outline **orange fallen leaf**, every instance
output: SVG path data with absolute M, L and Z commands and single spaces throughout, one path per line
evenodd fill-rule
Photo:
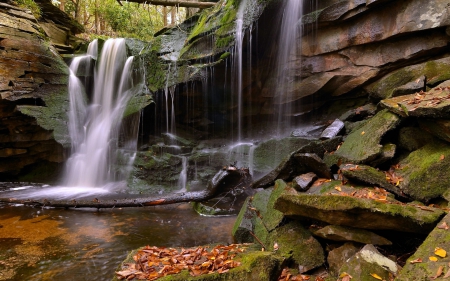
M 378 275 L 374 273 L 369 274 L 374 278 L 379 280 L 383 280 L 383 278 L 382 278 Z
M 362 130 L 361 135 L 364 135 L 366 133 L 363 131 Z
M 335 186 L 334 189 L 338 191 L 342 191 L 341 187 L 339 186 Z
M 438 258 L 434 256 L 430 256 L 429 259 L 431 261 L 435 262 L 439 259 Z
M 438 247 L 436 247 L 434 253 L 436 255 L 440 257 L 445 258 L 447 256 L 447 252 L 443 249 Z
M 424 261 L 420 258 L 418 258 L 409 262 L 412 264 L 419 263 L 420 263 Z
M 445 156 L 443 155 L 440 156 L 440 161 L 444 160 L 445 158 Z

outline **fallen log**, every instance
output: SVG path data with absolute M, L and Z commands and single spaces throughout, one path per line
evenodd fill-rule
M 155 5 L 166 6 L 173 6 L 191 8 L 195 8 L 204 9 L 209 8 L 213 6 L 218 3 L 212 2 L 199 2 L 179 1 L 175 1 L 155 0 L 127 0 L 127 2 L 133 2 L 138 3 Z
M 0 202 L 9 203 L 22 204 L 32 206 L 52 207 L 61 208 L 111 208 L 134 207 L 138 207 L 164 205 L 187 202 L 198 202 L 207 200 L 212 198 L 220 192 L 223 185 L 232 178 L 239 177 L 239 184 L 243 181 L 248 181 L 249 175 L 248 170 L 244 169 L 237 169 L 234 165 L 221 170 L 209 181 L 206 189 L 202 191 L 188 192 L 173 194 L 157 198 L 151 197 L 125 198 L 121 199 L 107 199 L 103 200 L 98 198 L 77 200 L 76 199 L 68 200 L 46 199 L 28 199 L 0 198 Z

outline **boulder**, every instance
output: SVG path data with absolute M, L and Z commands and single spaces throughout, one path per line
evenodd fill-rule
M 350 110 L 346 112 L 339 117 L 339 120 L 345 121 L 349 121 L 353 122 L 360 121 L 370 116 L 372 116 L 376 114 L 376 112 L 377 106 L 371 103 L 364 105 Z
M 411 116 L 425 118 L 450 118 L 450 80 L 440 84 L 440 85 L 427 92 L 422 92 L 415 94 L 386 99 L 381 101 L 381 105 L 391 111 L 403 117 Z
M 335 137 L 340 133 L 341 133 L 344 128 L 344 124 L 341 120 L 337 119 L 335 121 L 324 130 L 320 136 L 320 138 L 321 140 L 334 138 Z
M 434 136 L 435 136 L 447 142 L 447 143 L 450 142 L 450 120 L 446 119 L 426 119 L 422 118 L 418 120 L 418 121 L 420 129 L 416 130 L 422 132 L 418 135 L 416 135 L 417 139 L 422 139 L 422 142 L 425 142 L 424 138 L 428 136 L 427 141 L 428 139 L 428 143 L 432 137 L 425 133 L 427 132 Z
M 337 195 L 317 195 L 298 193 L 299 194 L 286 193 L 282 194 L 275 203 L 275 209 L 279 210 L 289 217 L 309 218 L 326 222 L 330 224 L 340 225 L 373 230 L 394 230 L 406 232 L 425 233 L 433 229 L 438 220 L 444 215 L 443 211 L 437 208 L 417 206 L 410 204 L 403 204 L 388 198 L 383 197 L 382 200 L 376 198 L 372 199 L 366 193 L 365 198 L 360 198 L 351 195 L 353 193 L 346 193 L 342 187 L 338 186 L 343 191 L 337 192 L 332 192 Z
M 399 148 L 406 150 L 410 152 L 414 151 L 433 141 L 433 136 L 426 132 L 428 125 L 434 126 L 434 122 L 439 122 L 439 120 L 434 120 L 430 122 L 421 119 L 418 124 L 423 124 L 422 129 L 415 127 L 403 127 L 399 129 L 397 140 L 397 144 Z
M 382 110 L 376 114 L 373 118 L 370 119 L 360 128 L 351 132 L 347 137 L 339 149 L 332 154 L 328 154 L 324 157 L 324 161 L 329 166 L 336 164 L 340 161 L 350 163 L 360 164 L 369 163 L 379 157 L 382 151 L 382 145 L 380 145 L 381 139 L 387 132 L 395 128 L 400 123 L 400 118 L 396 115 L 386 110 Z
M 347 261 L 359 251 L 361 247 L 359 247 L 353 243 L 348 242 L 341 246 L 332 250 L 328 253 L 327 260 L 329 267 L 329 272 L 333 277 L 337 277 L 339 275 L 339 271 L 342 266 L 347 263 Z
M 329 168 L 316 154 L 312 153 L 298 153 L 293 155 L 293 160 L 294 170 L 297 174 L 309 172 L 314 172 L 318 176 L 322 178 L 331 178 L 331 173 Z
M 312 236 L 310 232 L 297 222 L 292 222 L 277 228 L 270 233 L 268 244 L 269 250 L 274 250 L 279 255 L 289 260 L 298 266 L 299 272 L 302 273 L 321 266 L 325 260 L 324 252 L 320 243 Z
M 366 184 L 373 185 L 381 187 L 394 194 L 400 197 L 405 197 L 405 196 L 400 189 L 389 182 L 386 178 L 387 177 L 385 173 L 369 166 L 365 165 L 344 164 L 340 166 L 340 170 L 343 176 L 349 179 Z M 366 243 L 369 244 L 375 244 L 373 243 Z
M 392 97 L 400 96 L 404 95 L 413 94 L 417 92 L 424 91 L 426 91 L 426 78 L 423 74 L 422 76 L 413 81 L 406 84 L 398 87 L 394 89 L 392 93 Z
M 395 175 L 400 178 L 399 187 L 403 192 L 416 200 L 426 202 L 434 198 L 438 198 L 448 190 L 450 184 L 450 180 L 448 176 L 448 172 L 450 168 L 450 145 L 446 143 L 436 140 L 409 154 L 406 158 L 399 162 L 399 167 L 395 171 Z
M 379 100 L 391 98 L 392 94 L 395 89 L 408 83 L 413 82 L 419 77 L 423 75 L 427 76 L 427 86 L 433 87 L 449 79 L 450 79 L 450 71 L 448 70 L 450 66 L 450 57 L 447 56 L 442 58 L 408 66 L 399 69 L 391 72 L 375 82 L 365 87 L 365 89 L 371 97 Z M 398 102 L 403 100 L 406 98 L 398 97 Z
M 372 281 L 376 279 L 383 280 L 392 280 L 392 278 L 398 274 L 400 268 L 395 262 L 384 256 L 372 245 L 366 245 L 357 253 L 352 257 L 342 266 L 340 270 L 341 274 L 345 272 L 346 273 L 353 277 L 353 279 L 361 281 Z M 375 276 L 380 278 L 373 277 Z
M 314 232 L 313 235 L 329 240 L 341 242 L 355 242 L 364 244 L 383 245 L 392 245 L 392 242 L 383 237 L 376 234 L 367 230 L 350 227 L 334 225 L 328 225 Z
M 317 175 L 314 173 L 310 172 L 296 177 L 293 180 L 293 188 L 298 191 L 300 192 L 307 191 L 313 183 L 314 181 L 318 179 Z
M 253 242 L 254 238 L 250 233 L 253 233 L 253 226 L 252 219 L 254 215 L 253 211 L 249 208 L 250 206 L 250 197 L 248 197 L 244 203 L 237 217 L 233 227 L 232 232 L 233 240 L 237 243 L 249 243 Z
M 233 261 L 239 262 L 241 265 L 222 273 L 215 272 L 210 274 L 205 274 L 198 276 L 191 276 L 188 270 L 184 270 L 177 274 L 169 275 L 159 278 L 160 281 L 192 281 L 196 280 L 211 281 L 229 281 L 240 280 L 263 281 L 271 281 L 276 279 L 280 273 L 283 260 L 284 259 L 271 252 L 265 252 L 257 250 L 253 248 L 254 249 L 248 249 L 241 253 L 237 254 Z M 130 269 L 130 265 L 136 262 L 133 258 L 140 249 L 133 250 L 119 266 L 118 271 L 123 271 Z M 127 278 L 127 280 L 141 280 L 134 274 L 130 274 Z M 121 280 L 116 276 L 111 280 L 116 281 Z M 182 249 L 176 249 L 181 253 Z
M 390 143 L 383 145 L 381 152 L 378 158 L 371 162 L 371 166 L 372 165 L 375 167 L 377 167 L 393 159 L 396 153 L 397 149 L 396 150 L 396 145 L 391 143 Z
M 435 252 L 438 247 L 448 252 L 450 248 L 450 232 L 448 228 L 450 225 L 450 215 L 447 215 L 438 223 L 436 228 L 430 233 L 422 244 L 413 255 L 409 257 L 404 266 L 395 280 L 401 281 L 420 280 L 428 280 L 435 279 L 432 277 L 441 277 L 438 280 L 447 275 L 448 271 L 448 265 L 450 261 L 448 254 L 444 257 L 436 255 Z M 436 276 L 440 266 L 444 269 L 441 276 Z M 429 257 L 435 257 L 436 261 L 429 260 Z

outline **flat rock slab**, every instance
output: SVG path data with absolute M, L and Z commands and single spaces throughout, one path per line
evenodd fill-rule
M 346 265 L 347 260 L 357 253 L 361 248 L 362 247 L 359 247 L 353 243 L 348 242 L 341 246 L 332 250 L 328 253 L 327 261 L 329 266 L 329 271 L 331 275 L 337 277 L 340 269 L 345 263 Z
M 420 280 L 433 280 L 430 278 L 435 276 L 440 266 L 443 266 L 443 274 L 436 280 L 447 280 L 443 278 L 449 270 L 449 266 L 450 258 L 447 253 L 446 257 L 439 257 L 434 253 L 437 246 L 438 247 L 443 249 L 448 253 L 450 250 L 450 229 L 447 228 L 450 226 L 450 215 L 447 215 L 438 223 L 436 228 L 430 233 L 426 239 L 413 255 L 408 259 L 405 265 L 395 280 L 401 281 Z M 428 257 L 436 257 L 437 261 L 431 261 Z M 413 261 L 422 261 L 415 263 Z
M 338 119 L 336 119 L 335 121 L 324 130 L 320 136 L 321 141 L 322 140 L 329 139 L 336 137 L 339 133 L 341 133 L 344 128 L 344 122 Z
M 341 172 L 346 178 L 367 184 L 374 185 L 381 187 L 394 194 L 401 197 L 405 197 L 400 189 L 387 181 L 385 173 L 374 168 L 370 166 L 364 165 L 344 164 L 339 167 Z
M 399 167 L 395 170 L 394 174 L 400 178 L 399 187 L 403 192 L 416 200 L 426 202 L 434 198 L 440 197 L 449 189 L 450 183 L 450 179 L 448 176 L 448 172 L 450 168 L 450 145 L 444 142 L 438 141 L 434 141 L 411 153 L 399 163 Z
M 313 153 L 298 153 L 293 156 L 293 163 L 295 172 L 300 173 L 313 172 L 322 178 L 331 178 L 331 172 L 328 166 L 323 161 L 320 157 Z
M 156 279 L 159 281 L 191 281 L 189 280 L 216 281 L 220 280 L 223 281 L 248 280 L 257 281 L 267 281 L 276 280 L 281 270 L 281 265 L 284 259 L 271 252 L 265 252 L 252 249 L 248 249 L 242 253 L 239 253 L 233 260 L 241 263 L 241 265 L 231 269 L 227 272 L 223 273 L 218 273 L 204 274 L 197 276 L 192 276 L 186 269 L 177 274 L 169 275 Z M 131 252 L 119 267 L 119 271 L 130 270 L 130 264 L 134 264 L 135 262 L 133 258 L 140 249 L 138 249 Z M 136 273 L 135 278 L 131 275 L 125 280 L 139 280 Z M 117 276 L 114 276 L 113 281 L 118 281 Z M 182 249 L 176 249 L 180 252 Z
M 417 121 L 419 121 L 419 125 L 420 129 L 419 128 L 416 130 L 422 130 L 422 134 L 423 134 L 423 130 L 430 133 L 430 134 L 450 143 L 450 120 L 446 119 L 421 119 Z
M 275 203 L 275 207 L 286 215 L 292 217 L 309 218 L 333 224 L 373 230 L 392 230 L 417 233 L 426 233 L 433 229 L 438 220 L 444 215 L 444 211 L 436 208 L 419 206 L 386 201 L 382 202 L 378 200 L 366 198 L 356 198 L 347 193 L 345 196 L 335 195 L 318 195 L 285 193 L 281 195 Z
M 303 174 L 294 178 L 293 183 L 293 188 L 300 192 L 307 191 L 313 183 L 315 181 L 318 179 L 317 175 L 314 173 L 310 172 L 310 173 Z
M 344 241 L 348 242 L 352 241 L 364 244 L 383 245 L 391 245 L 392 242 L 383 237 L 376 234 L 372 232 L 367 230 L 350 227 L 333 225 L 328 225 L 318 230 L 313 233 L 314 235 L 328 240 L 337 241 Z
M 389 276 L 395 276 L 398 272 L 400 268 L 395 262 L 382 255 L 373 245 L 366 245 L 343 265 L 340 271 L 342 275 L 345 272 L 354 278 L 354 280 L 364 281 L 381 280 L 391 280 Z M 382 279 L 379 279 L 372 276 L 376 275 Z M 419 280 L 417 279 L 410 279 L 413 280 Z
M 388 131 L 396 127 L 399 123 L 400 119 L 397 115 L 385 110 L 379 112 L 372 118 L 367 121 L 363 126 L 349 134 L 339 149 L 334 152 L 334 154 L 327 154 L 323 160 L 330 166 L 339 162 L 340 161 L 357 164 L 362 163 L 368 163 L 379 157 L 382 151 L 382 145 L 380 145 L 381 139 Z
M 414 94 L 386 99 L 381 101 L 382 106 L 399 115 L 405 117 L 410 116 L 430 118 L 446 118 L 450 117 L 450 81 L 447 81 L 427 92 L 421 92 Z

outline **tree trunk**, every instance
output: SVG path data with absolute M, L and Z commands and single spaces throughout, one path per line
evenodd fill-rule
M 249 182 L 250 176 L 247 170 L 235 168 L 237 167 L 231 166 L 218 172 L 208 183 L 206 190 L 195 192 L 188 192 L 164 196 L 156 198 L 152 197 L 127 198 L 123 199 L 111 199 L 103 200 L 95 198 L 91 199 L 75 200 L 57 200 L 37 199 L 39 200 L 29 199 L 26 200 L 10 198 L 0 198 L 0 202 L 22 204 L 26 205 L 39 206 L 71 208 L 106 208 L 137 207 L 161 205 L 188 202 L 195 202 L 204 201 L 212 198 L 220 192 L 220 188 L 228 182 L 233 182 L 233 178 L 239 177 L 239 185 L 243 182 Z

